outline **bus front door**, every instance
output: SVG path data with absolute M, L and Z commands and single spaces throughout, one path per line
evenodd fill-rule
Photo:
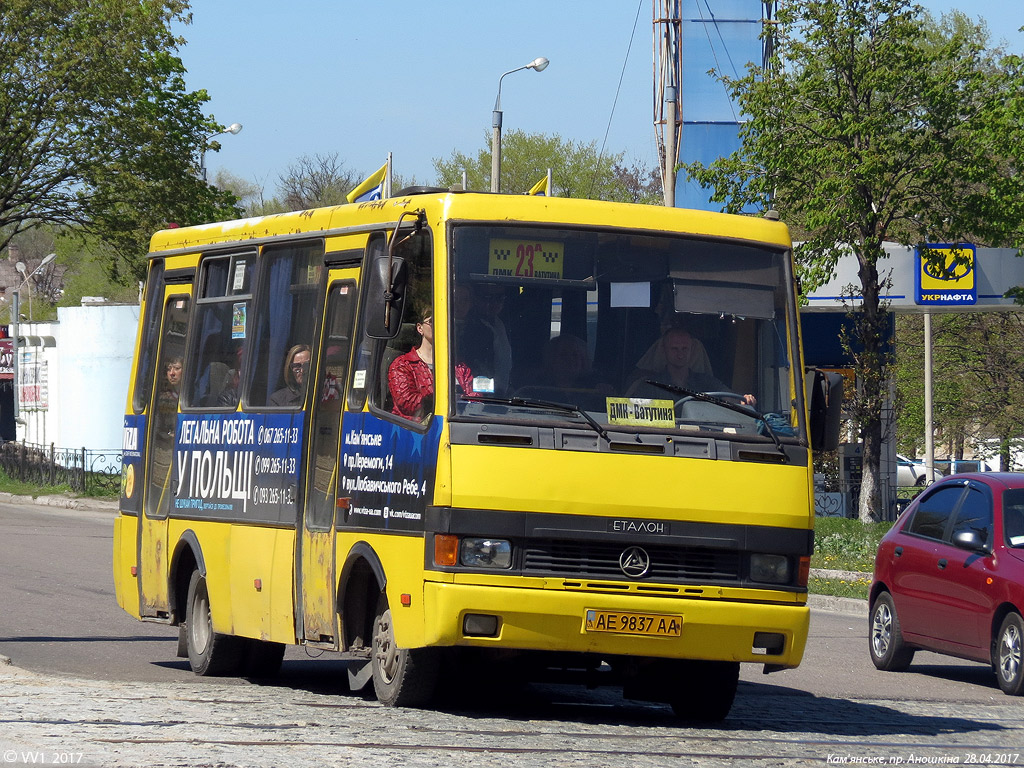
M 190 301 L 188 296 L 176 295 L 167 300 L 162 318 L 160 350 L 154 373 L 149 421 L 144 504 L 139 526 L 137 570 L 141 616 L 164 617 L 169 616 L 169 597 L 167 541 L 170 504 L 173 455 L 177 425 L 179 395 L 182 381 L 182 365 L 185 348 L 185 337 Z
M 336 605 L 337 575 L 335 556 L 335 522 L 337 471 L 344 401 L 344 393 L 356 301 L 356 284 L 351 280 L 333 282 L 329 290 L 312 399 L 310 429 L 298 578 L 302 625 L 300 635 L 306 642 L 337 645 L 338 614 Z

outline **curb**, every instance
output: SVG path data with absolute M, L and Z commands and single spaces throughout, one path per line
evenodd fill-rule
M 109 512 L 116 512 L 119 508 L 119 503 L 114 500 L 83 498 L 77 498 L 62 496 L 42 496 L 36 497 L 0 492 L 0 503 L 20 504 L 27 505 L 33 504 L 43 506 L 67 509 L 76 509 Z
M 811 609 L 843 614 L 866 619 L 868 615 L 868 601 L 860 599 L 813 594 L 808 594 L 808 605 Z

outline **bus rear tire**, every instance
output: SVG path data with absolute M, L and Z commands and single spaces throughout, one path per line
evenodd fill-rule
M 728 715 L 734 700 L 738 684 L 740 666 L 738 662 L 709 661 L 690 661 L 680 663 L 671 682 L 674 691 L 669 703 L 677 717 L 686 720 L 709 722 L 717 722 L 722 720 Z
M 244 638 L 213 632 L 209 597 L 205 577 L 196 569 L 191 576 L 187 593 L 186 612 L 186 640 L 190 667 L 195 674 L 203 676 L 226 675 L 237 673 L 240 669 L 244 660 L 243 653 L 245 649 Z
M 440 658 L 430 649 L 403 649 L 396 646 L 391 612 L 386 597 L 383 593 L 378 600 L 373 629 L 371 664 L 373 685 L 377 699 L 385 706 L 416 707 L 429 703 L 433 698 L 439 676 Z

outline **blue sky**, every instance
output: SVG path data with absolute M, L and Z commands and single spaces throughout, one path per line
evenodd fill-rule
M 433 160 L 459 150 L 474 155 L 490 136 L 491 114 L 501 74 L 545 55 L 552 63 L 543 73 L 526 70 L 505 77 L 502 86 L 503 130 L 556 133 L 566 139 L 603 144 L 607 130 L 607 150 L 654 168 L 657 162 L 653 115 L 652 0 L 519 0 L 515 3 L 474 0 L 439 0 L 429 3 L 390 3 L 343 0 L 250 0 L 244 4 L 219 0 L 192 0 L 193 23 L 178 30 L 189 41 L 180 51 L 190 89 L 206 88 L 212 98 L 206 107 L 222 124 L 242 123 L 240 134 L 219 137 L 223 149 L 206 157 L 211 177 L 220 168 L 262 185 L 269 196 L 275 193 L 278 177 L 301 155 L 336 153 L 347 168 L 369 175 L 393 152 L 395 171 L 422 184 L 434 182 Z M 1024 2 L 1002 0 L 918 0 L 937 16 L 955 7 L 987 22 L 995 44 L 1003 40 L 1014 52 L 1024 52 Z

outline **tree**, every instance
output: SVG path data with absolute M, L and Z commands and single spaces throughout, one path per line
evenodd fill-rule
M 201 110 L 208 97 L 204 91 L 188 92 L 184 82 L 184 66 L 174 53 L 182 41 L 171 34 L 171 23 L 189 21 L 187 0 L 89 0 L 48 0 L 5 0 L 0 10 L 0 250 L 21 231 L 44 224 L 72 226 L 100 238 L 110 246 L 110 271 L 125 276 L 143 274 L 147 240 L 152 231 L 169 223 L 193 224 L 234 215 L 233 196 L 209 186 L 195 175 L 200 152 L 220 146 L 208 139 L 223 127 Z
M 502 151 L 502 190 L 511 193 L 526 193 L 551 170 L 553 185 L 558 196 L 631 202 L 642 198 L 645 203 L 652 197 L 645 186 L 650 184 L 643 169 L 636 165 L 631 169 L 622 167 L 623 154 L 599 155 L 596 142 L 585 143 L 566 140 L 556 134 L 529 134 L 521 130 L 513 130 L 503 134 Z M 455 150 L 449 159 L 434 159 L 438 184 L 442 186 L 461 184 L 465 170 L 469 189 L 490 190 L 491 155 L 490 136 L 487 132 L 484 145 L 474 157 Z
M 933 376 L 933 419 L 936 430 L 953 458 L 962 458 L 965 442 L 976 451 L 983 448 L 991 450 L 989 441 L 995 440 L 999 449 L 1002 470 L 1009 471 L 1011 447 L 1019 445 L 1024 434 L 1024 384 L 1017 372 L 1024 369 L 1024 313 L 935 314 L 932 321 Z M 923 437 L 923 337 L 921 316 L 911 316 L 898 318 L 897 329 L 898 344 L 895 376 L 901 405 L 898 416 L 902 447 L 908 452 L 917 452 Z
M 364 179 L 365 175 L 343 169 L 344 165 L 336 152 L 325 155 L 303 156 L 289 166 L 287 172 L 279 177 L 279 190 L 283 197 L 284 210 L 302 210 L 319 207 L 343 204 L 347 202 L 346 195 Z
M 795 252 L 804 285 L 817 286 L 831 278 L 844 246 L 851 249 L 859 264 L 859 388 L 854 410 L 863 443 L 864 468 L 859 515 L 865 522 L 881 513 L 879 490 L 882 405 L 887 362 L 882 351 L 887 312 L 881 301 L 878 262 L 885 257 L 882 241 L 1015 244 L 1021 241 L 1024 174 L 1017 174 L 1024 80 L 1020 57 L 1002 57 L 983 48 L 984 32 L 958 15 L 939 28 L 905 0 L 807 0 L 781 8 L 775 49 L 767 75 L 752 67 L 743 79 L 722 78 L 748 120 L 740 128 L 741 146 L 737 152 L 706 167 L 696 164 L 685 167 L 692 178 L 715 190 L 713 198 L 735 213 L 747 205 L 774 208 L 808 235 Z

